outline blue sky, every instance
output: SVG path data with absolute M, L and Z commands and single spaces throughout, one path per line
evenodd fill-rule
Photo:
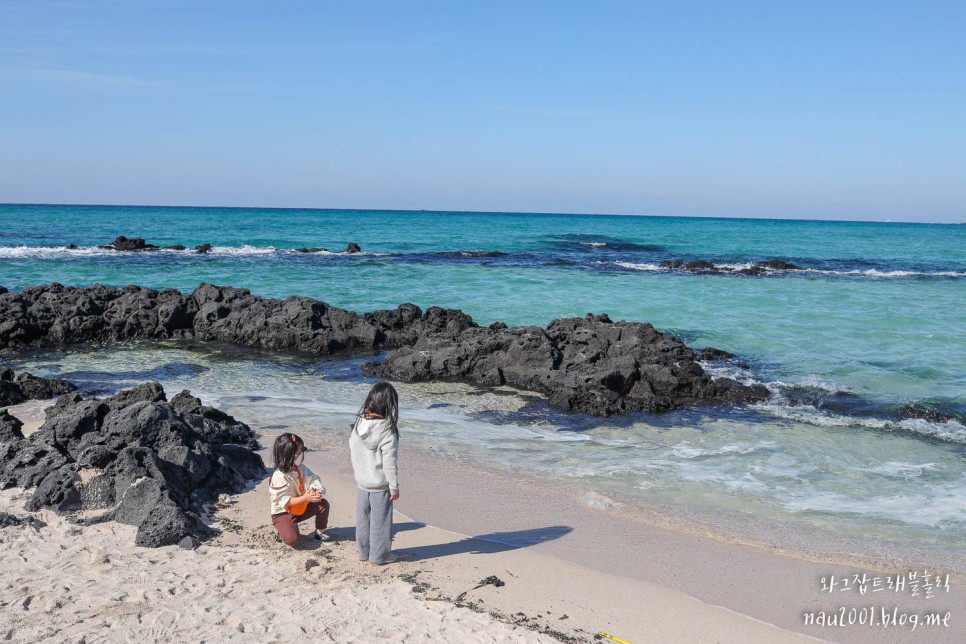
M 477 210 L 966 222 L 966 2 L 566 2 L 380 2 L 360 0 L 214 1 L 194 0 L 0 0 L 0 202 L 87 203 Z

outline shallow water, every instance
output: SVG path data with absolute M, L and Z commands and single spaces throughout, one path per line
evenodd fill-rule
M 399 385 L 404 443 L 418 450 L 506 475 L 561 485 L 593 507 L 603 509 L 647 508 L 680 516 L 730 535 L 786 545 L 789 530 L 812 530 L 816 536 L 877 539 L 906 549 L 924 547 L 961 554 L 966 531 L 966 476 L 963 444 L 934 439 L 902 427 L 865 427 L 849 423 L 820 423 L 806 415 L 800 419 L 766 405 L 741 411 L 693 407 L 662 415 L 603 420 L 555 411 L 536 396 L 506 389 L 482 391 L 463 384 Z M 161 381 L 170 397 L 183 388 L 270 435 L 296 427 L 310 443 L 339 446 L 370 384 L 358 371 L 365 359 L 333 361 L 282 356 L 218 345 L 169 343 L 164 345 L 134 344 L 59 353 L 38 353 L 13 362 L 15 369 L 68 378 L 88 392 L 105 394 L 149 379 Z
M 38 283 L 139 285 L 189 291 L 202 281 L 243 287 L 265 297 L 310 296 L 359 312 L 394 307 L 403 302 L 461 308 L 481 323 L 544 324 L 557 317 L 605 311 L 614 319 L 647 321 L 696 347 L 713 346 L 733 352 L 746 364 L 707 364 L 712 373 L 768 385 L 773 397 L 758 407 L 694 407 L 667 414 L 602 420 L 554 411 L 535 396 L 446 384 L 402 386 L 406 440 L 446 457 L 569 486 L 591 505 L 668 508 L 735 532 L 760 524 L 961 550 L 966 528 L 966 324 L 966 226 L 519 214 L 0 205 L 0 284 L 14 290 Z M 211 346 L 136 346 L 23 357 L 16 365 L 40 373 L 61 373 L 89 388 L 109 391 L 150 378 L 162 381 L 172 396 L 182 386 L 267 431 L 283 425 L 315 427 L 321 440 L 344 430 L 369 384 L 359 375 L 360 360 L 330 362 Z M 738 269 L 770 258 L 789 261 L 800 269 L 767 271 L 763 276 L 692 274 L 660 267 L 667 260 L 700 260 Z M 97 248 L 122 234 L 160 245 L 213 243 L 213 252 L 118 253 Z M 947 423 L 905 417 L 901 406 L 911 403 L 947 415 Z M 330 252 L 306 254 L 293 252 L 298 247 L 328 247 Z M 340 253 L 350 241 L 361 244 L 362 254 Z

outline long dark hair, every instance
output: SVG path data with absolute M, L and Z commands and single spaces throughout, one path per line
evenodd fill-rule
M 283 433 L 276 438 L 273 448 L 273 458 L 275 468 L 285 473 L 291 472 L 295 467 L 295 463 L 296 455 L 301 447 L 304 451 L 304 443 L 302 438 L 293 433 Z
M 390 383 L 384 381 L 376 383 L 372 386 L 358 415 L 361 418 L 369 418 L 376 416 L 386 419 L 392 432 L 398 436 L 398 393 Z

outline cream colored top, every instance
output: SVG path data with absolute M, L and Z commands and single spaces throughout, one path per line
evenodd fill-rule
M 300 496 L 298 476 L 294 469 L 290 472 L 286 473 L 276 469 L 270 479 L 269 486 L 271 509 L 272 515 L 288 512 L 286 507 L 292 498 Z M 310 489 L 314 488 L 324 495 L 326 491 L 319 477 L 315 474 L 305 465 L 300 465 L 302 477 L 306 492 Z

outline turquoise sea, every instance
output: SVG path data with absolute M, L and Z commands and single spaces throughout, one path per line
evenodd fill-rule
M 772 400 L 752 407 L 691 407 L 667 414 L 598 419 L 549 409 L 539 397 L 453 385 L 403 385 L 403 432 L 412 446 L 481 467 L 561 484 L 596 507 L 663 509 L 720 529 L 768 541 L 769 530 L 841 539 L 873 539 L 907 548 L 963 553 L 966 523 L 966 226 L 802 221 L 495 213 L 0 205 L 0 284 L 12 290 L 39 283 L 138 285 L 189 291 L 202 282 L 243 287 L 265 297 L 308 296 L 360 312 L 412 303 L 463 309 L 479 323 L 545 324 L 555 318 L 604 311 L 614 319 L 646 321 L 698 348 L 712 346 L 732 352 L 744 363 L 707 364 L 710 371 L 768 385 Z M 184 387 L 267 431 L 284 424 L 311 427 L 322 444 L 340 435 L 369 385 L 358 370 L 363 359 L 332 360 L 267 354 L 228 347 L 166 344 L 35 352 L 6 361 L 16 368 L 71 378 L 89 391 L 110 391 L 151 377 L 170 390 Z M 772 258 L 791 262 L 797 270 L 770 270 L 761 275 L 696 274 L 660 267 L 665 260 L 706 261 L 736 270 Z M 96 248 L 120 235 L 143 238 L 156 245 L 212 243 L 213 252 L 167 251 L 124 253 Z M 342 253 L 349 241 L 361 245 L 362 254 Z M 326 247 L 330 252 L 296 253 L 302 247 Z

